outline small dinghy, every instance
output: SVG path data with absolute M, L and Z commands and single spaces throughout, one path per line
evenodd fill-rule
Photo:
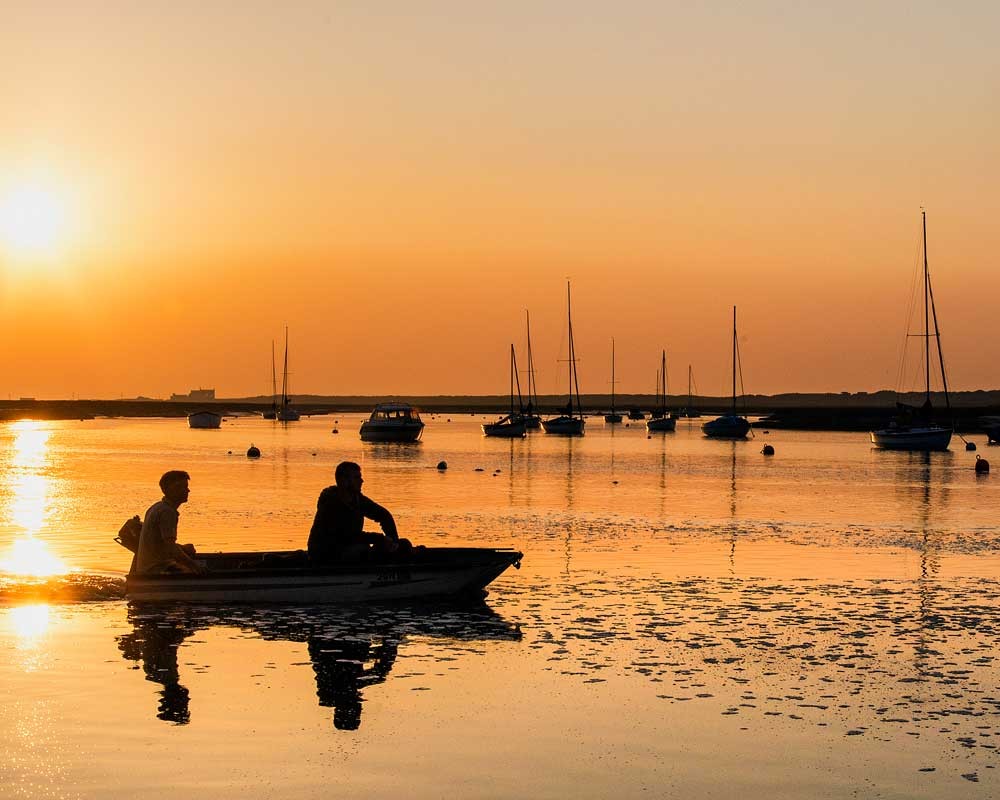
M 305 551 L 225 553 L 198 553 L 194 559 L 208 570 L 204 575 L 183 574 L 127 575 L 126 596 L 130 601 L 153 602 L 233 603 L 365 603 L 433 598 L 482 598 L 486 586 L 511 566 L 519 568 L 523 553 L 507 548 L 468 548 L 429 547 L 415 549 L 406 560 L 391 562 L 346 563 L 318 566 L 310 564 Z

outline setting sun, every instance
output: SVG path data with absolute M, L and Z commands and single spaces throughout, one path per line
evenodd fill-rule
M 39 182 L 32 182 L 13 187 L 0 196 L 0 249 L 13 258 L 21 257 L 32 258 L 51 256 L 65 244 L 69 220 L 69 205 L 66 193 L 57 187 Z

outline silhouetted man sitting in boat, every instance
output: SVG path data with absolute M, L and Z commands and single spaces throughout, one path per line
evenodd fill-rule
M 308 540 L 308 551 L 311 562 L 328 563 L 347 561 L 364 561 L 370 558 L 387 559 L 391 556 L 407 555 L 412 549 L 410 542 L 399 538 L 394 520 L 390 512 L 361 493 L 363 482 L 361 468 L 357 463 L 344 461 L 337 466 L 335 472 L 336 485 L 327 487 L 321 492 L 317 504 L 317 510 Z M 380 523 L 383 533 L 369 533 L 362 531 L 365 518 Z
M 178 470 L 167 471 L 160 479 L 159 485 L 164 494 L 163 498 L 148 509 L 143 520 L 134 569 L 137 574 L 183 573 L 202 574 L 206 571 L 193 560 L 194 545 L 178 545 L 177 540 L 177 531 L 179 519 L 179 506 L 187 501 L 189 496 L 189 473 Z

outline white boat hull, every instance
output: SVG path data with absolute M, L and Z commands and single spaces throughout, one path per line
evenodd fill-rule
M 891 428 L 870 432 L 871 442 L 882 449 L 913 451 L 940 451 L 947 450 L 953 433 L 952 429 L 935 426 L 923 426 L 925 427 Z
M 562 416 L 542 421 L 543 430 L 547 434 L 574 436 L 584 435 L 585 427 L 585 420 L 577 417 Z
M 484 588 L 510 566 L 519 567 L 522 554 L 513 550 L 484 548 L 431 548 L 420 559 L 402 563 L 339 565 L 324 567 L 269 567 L 262 558 L 292 554 L 210 554 L 195 557 L 210 568 L 208 575 L 187 575 L 127 576 L 126 593 L 129 600 L 138 602 L 233 603 L 298 603 L 307 604 L 379 602 L 481 594 Z M 238 569 L 215 568 L 214 563 L 230 562 L 243 555 L 251 564 Z

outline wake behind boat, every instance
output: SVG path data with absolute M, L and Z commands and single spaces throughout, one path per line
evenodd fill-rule
M 303 551 L 198 554 L 194 559 L 208 571 L 203 575 L 183 574 L 129 575 L 126 580 L 126 595 L 130 601 L 153 602 L 245 603 L 284 602 L 310 604 L 394 601 L 434 598 L 482 598 L 486 586 L 511 566 L 519 568 L 523 554 L 513 549 L 429 547 L 415 550 L 407 560 L 398 562 L 354 563 L 312 566 Z

